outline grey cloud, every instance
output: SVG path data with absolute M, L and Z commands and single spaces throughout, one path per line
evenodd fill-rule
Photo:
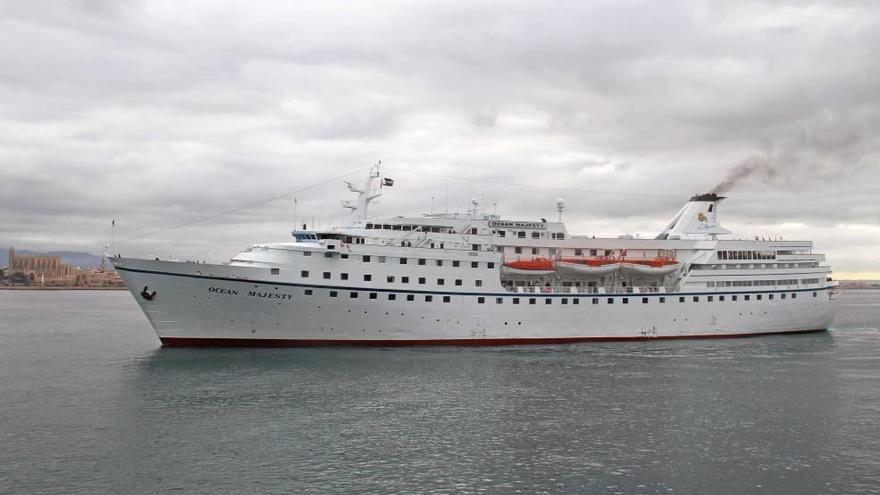
M 625 2 L 543 4 L 476 2 L 413 6 L 406 2 L 327 4 L 130 2 L 79 1 L 65 2 L 5 2 L 0 10 L 0 243 L 59 248 L 105 243 L 108 219 L 117 217 L 120 236 L 147 232 L 258 201 L 383 159 L 392 168 L 490 181 L 449 180 L 451 206 L 462 209 L 471 195 L 511 216 L 553 216 L 555 197 L 567 198 L 569 223 L 590 232 L 621 233 L 660 226 L 689 195 L 709 190 L 740 162 L 756 157 L 762 165 L 730 190 L 729 223 L 744 231 L 779 230 L 799 221 L 817 229 L 816 244 L 830 246 L 842 261 L 841 270 L 855 272 L 876 240 L 850 247 L 833 239 L 834 225 L 878 225 L 880 218 L 875 192 L 880 185 L 880 60 L 872 53 L 880 41 L 880 15 L 874 2 Z M 131 252 L 202 255 L 207 244 L 220 259 L 252 240 L 283 239 L 294 220 L 289 198 L 127 245 Z M 446 178 L 399 172 L 399 182 L 376 209 L 382 213 L 412 212 L 446 204 Z M 344 190 L 334 185 L 300 195 L 299 216 L 337 224 Z M 646 193 L 650 196 L 614 195 L 608 191 Z M 526 188 L 505 183 L 549 186 Z

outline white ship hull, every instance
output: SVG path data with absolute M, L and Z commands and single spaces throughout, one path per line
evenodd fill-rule
M 504 291 L 421 290 L 335 284 L 331 281 L 270 281 L 265 268 L 113 258 L 114 263 L 164 345 L 302 346 L 307 345 L 483 345 L 556 343 L 601 340 L 705 338 L 816 331 L 826 330 L 833 319 L 835 302 L 829 287 L 742 291 L 606 294 L 565 293 L 533 294 Z

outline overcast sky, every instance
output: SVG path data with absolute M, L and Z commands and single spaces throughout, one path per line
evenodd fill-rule
M 840 277 L 880 277 L 880 1 L 652 2 L 623 1 L 525 2 L 333 2 L 39 1 L 0 1 L 0 246 L 101 252 L 115 217 L 117 239 L 132 237 L 278 196 L 355 171 L 382 160 L 385 174 L 397 180 L 374 210 L 378 215 L 416 213 L 433 210 L 463 210 L 471 196 L 505 217 L 555 217 L 555 198 L 565 198 L 570 233 L 655 235 L 690 195 L 710 190 L 740 165 L 755 171 L 734 185 L 719 215 L 723 224 L 743 238 L 757 235 L 814 240 Z M 251 242 L 286 240 L 295 219 L 291 196 L 195 225 L 129 241 L 113 249 L 127 255 L 155 255 L 223 261 Z M 328 226 L 341 221 L 340 201 L 349 196 L 339 180 L 296 194 L 298 218 Z

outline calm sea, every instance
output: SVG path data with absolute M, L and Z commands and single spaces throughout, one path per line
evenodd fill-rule
M 317 493 L 590 493 L 769 494 L 880 493 L 880 291 L 842 292 L 842 313 L 829 333 L 727 340 L 641 342 L 502 348 L 324 349 L 210 350 L 163 349 L 128 292 L 0 292 L 0 493 Z

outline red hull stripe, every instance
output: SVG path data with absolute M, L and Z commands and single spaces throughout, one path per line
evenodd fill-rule
M 520 345 L 549 345 L 585 342 L 599 342 L 665 340 L 736 338 L 781 334 L 797 334 L 823 332 L 828 329 L 811 329 L 790 331 L 732 334 L 712 334 L 685 336 L 633 337 L 563 337 L 541 338 L 497 338 L 475 339 L 388 339 L 378 340 L 330 339 L 260 339 L 238 338 L 200 338 L 166 337 L 161 338 L 162 346 L 171 347 L 332 347 L 337 346 L 370 347 L 444 346 L 497 346 Z

